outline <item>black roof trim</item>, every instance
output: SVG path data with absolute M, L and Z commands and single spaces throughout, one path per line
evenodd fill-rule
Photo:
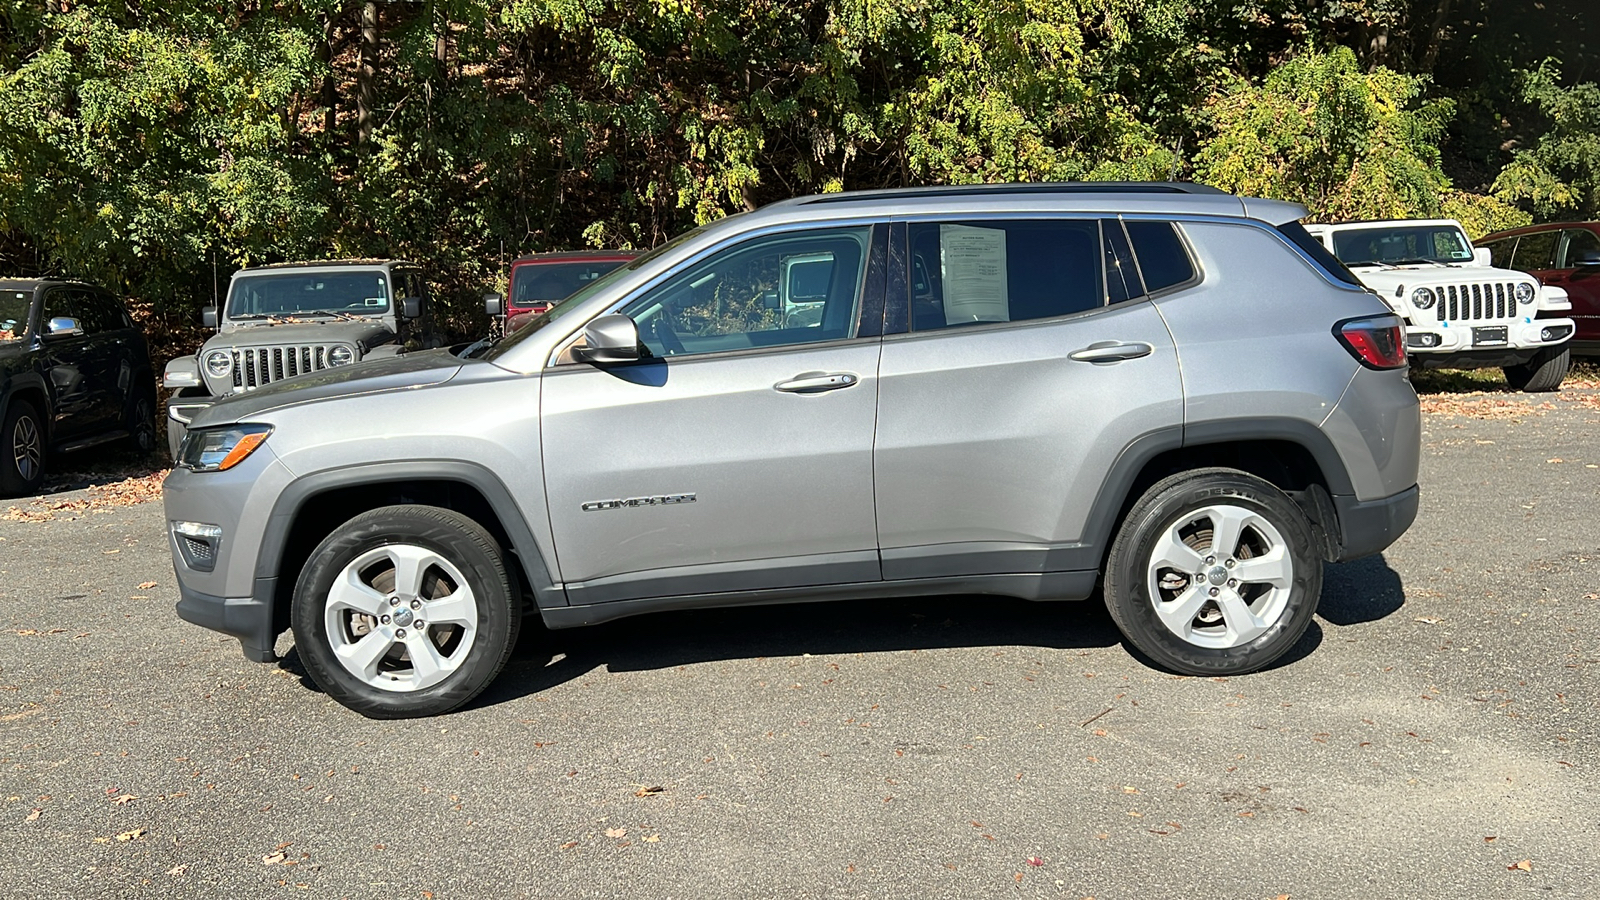
M 1227 193 L 1211 186 L 1185 182 L 1053 182 L 962 185 L 898 188 L 825 194 L 799 200 L 804 205 L 859 201 L 892 200 L 901 197 L 911 198 L 1038 194 L 1110 194 L 1115 193 L 1156 194 L 1190 194 L 1223 195 Z
M 249 271 L 279 269 L 344 266 L 373 266 L 389 264 L 404 264 L 415 265 L 406 260 L 387 258 L 345 258 L 339 259 L 292 261 L 264 264 L 245 268 L 238 271 Z

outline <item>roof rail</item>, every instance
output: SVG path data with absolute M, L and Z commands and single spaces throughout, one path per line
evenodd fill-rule
M 889 200 L 899 197 L 953 197 L 1004 194 L 1096 194 L 1105 193 L 1194 194 L 1222 195 L 1227 193 L 1211 186 L 1185 182 L 1121 182 L 1103 181 L 1099 182 L 1051 182 L 960 185 L 896 188 L 824 194 L 800 199 L 798 203 L 804 205 L 858 201 Z

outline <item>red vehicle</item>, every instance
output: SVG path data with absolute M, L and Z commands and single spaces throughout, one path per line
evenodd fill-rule
M 1567 292 L 1572 308 L 1570 314 L 1577 328 L 1570 344 L 1574 355 L 1600 355 L 1600 222 L 1586 222 L 1544 224 L 1509 230 L 1490 235 L 1476 242 L 1476 246 L 1489 248 L 1495 266 L 1528 272 L 1544 284 L 1561 287 Z
M 490 314 L 507 316 L 508 331 L 515 329 L 605 274 L 640 255 L 636 251 L 596 250 L 536 254 L 517 259 L 512 263 L 507 297 L 502 311 L 489 310 Z

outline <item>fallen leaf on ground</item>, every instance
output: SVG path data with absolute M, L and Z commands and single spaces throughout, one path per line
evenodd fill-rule
M 1530 859 L 1525 859 L 1523 860 L 1508 866 L 1508 870 L 1517 870 L 1531 872 L 1532 865 Z
M 664 786 L 654 786 L 642 787 L 634 793 L 636 797 L 644 797 L 664 792 Z
M 626 836 L 628 830 L 624 827 L 619 827 L 617 828 L 610 828 L 605 831 L 605 836 L 613 838 L 621 838 Z
M 1040 858 L 1035 856 L 1036 857 L 1028 857 L 1026 861 L 1028 865 L 1038 867 L 1043 865 L 1044 861 Z
M 141 826 L 134 829 L 120 833 L 115 838 L 120 842 L 128 842 L 136 839 L 142 836 L 147 832 Z
M 113 798 L 109 801 L 114 805 L 125 805 L 139 799 L 135 796 L 130 794 L 126 794 Z
M 659 834 L 653 834 L 644 838 L 644 842 L 651 843 L 658 843 L 661 839 Z
M 42 808 L 34 807 L 26 817 L 26 821 L 35 821 L 39 819 L 42 814 Z
M 268 866 L 283 862 L 286 857 L 285 853 L 279 850 L 262 857 L 262 864 Z
M 1415 621 L 1426 624 L 1434 625 L 1442 623 L 1443 619 L 1435 617 L 1416 617 Z
M 141 582 L 137 587 L 138 590 L 147 590 L 157 586 L 157 582 L 152 581 Z
M 560 849 L 565 850 L 572 849 L 578 845 L 578 841 L 569 841 L 560 845 Z
M 186 873 L 189 868 L 189 864 L 179 864 L 166 871 L 166 874 L 173 876 L 180 876 Z

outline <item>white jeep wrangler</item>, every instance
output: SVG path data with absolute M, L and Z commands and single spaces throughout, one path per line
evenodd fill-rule
M 1557 391 L 1570 365 L 1569 341 L 1575 329 L 1566 292 L 1559 287 L 1543 285 L 1526 273 L 1492 267 L 1487 249 L 1474 250 L 1459 222 L 1451 220 L 1400 220 L 1305 226 L 1307 231 L 1319 240 L 1367 286 L 1379 294 L 1404 319 L 1408 351 L 1414 365 L 1431 368 L 1502 368 L 1510 385 L 1527 392 Z

